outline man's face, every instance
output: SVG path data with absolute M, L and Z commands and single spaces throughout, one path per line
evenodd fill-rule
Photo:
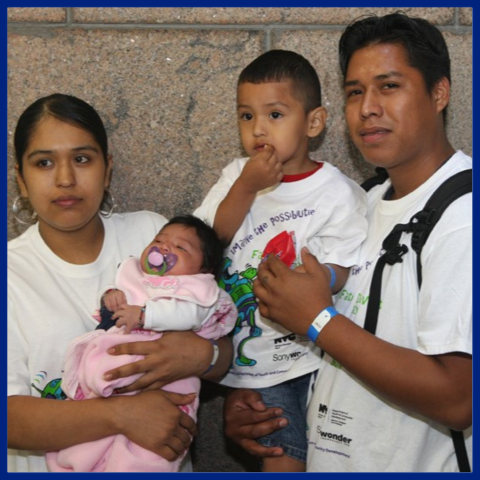
M 429 94 L 420 71 L 408 65 L 405 49 L 399 44 L 378 44 L 357 50 L 350 59 L 345 80 L 344 89 L 346 100 L 345 110 L 346 120 L 352 140 L 368 162 L 376 166 L 382 166 L 388 169 L 408 167 L 418 164 L 432 153 L 443 134 L 442 106 L 436 101 L 436 88 Z

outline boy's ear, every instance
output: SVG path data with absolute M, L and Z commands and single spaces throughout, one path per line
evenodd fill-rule
M 308 117 L 308 130 L 307 134 L 309 138 L 313 138 L 319 135 L 324 129 L 326 124 L 327 116 L 327 110 L 323 107 L 317 107 L 317 108 L 309 112 Z

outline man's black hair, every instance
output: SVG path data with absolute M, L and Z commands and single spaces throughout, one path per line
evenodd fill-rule
M 371 15 L 358 19 L 349 25 L 340 38 L 339 49 L 340 65 L 342 73 L 345 78 L 349 62 L 353 54 L 358 50 L 367 46 L 387 43 L 401 45 L 406 50 L 409 65 L 419 71 L 424 79 L 427 91 L 431 93 L 436 83 L 445 76 L 451 84 L 450 61 L 448 49 L 444 38 L 439 29 L 426 20 L 421 18 L 410 17 L 401 11 L 380 17 Z

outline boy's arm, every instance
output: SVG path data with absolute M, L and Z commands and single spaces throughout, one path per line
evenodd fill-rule
M 240 176 L 233 185 L 224 200 L 219 205 L 215 217 L 213 227 L 220 239 L 227 245 L 231 242 L 235 234 L 241 226 L 251 207 L 256 196 L 256 192 L 244 185 L 244 182 Z
M 234 183 L 225 197 L 219 205 L 214 220 L 213 226 L 221 240 L 228 245 L 242 224 L 250 209 L 255 199 L 258 192 L 266 188 L 276 185 L 283 177 L 282 165 L 278 158 L 272 146 L 266 145 L 263 150 L 250 158 L 245 165 L 240 175 Z
M 330 286 L 332 294 L 337 293 L 345 284 L 349 276 L 350 268 L 344 267 L 334 264 L 323 265 L 323 267 L 328 270 L 327 274 L 330 279 Z M 329 269 L 332 268 L 333 272 Z
M 344 267 L 334 264 L 321 264 L 322 267 L 325 273 L 330 280 L 329 286 L 332 293 L 333 294 L 337 293 L 345 284 L 349 276 L 350 268 Z M 302 263 L 295 270 L 301 273 L 306 273 L 305 267 Z

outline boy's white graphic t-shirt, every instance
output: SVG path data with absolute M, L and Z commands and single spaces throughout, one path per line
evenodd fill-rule
M 239 316 L 233 333 L 234 357 L 231 369 L 221 383 L 233 387 L 269 387 L 316 370 L 319 364 L 319 351 L 308 338 L 297 335 L 263 317 L 259 313 L 252 287 L 266 244 L 282 232 L 293 233 L 296 241 L 296 265 L 300 264 L 300 248 L 306 245 L 321 262 L 349 267 L 357 264 L 359 247 L 366 235 L 366 195 L 359 185 L 342 174 L 338 169 L 324 162 L 317 171 L 308 177 L 298 181 L 283 183 L 258 193 L 250 211 L 225 252 L 225 263 L 220 286 L 230 293 L 237 307 Z M 248 158 L 235 160 L 224 169 L 218 182 L 212 188 L 195 214 L 212 225 L 218 207 L 240 174 Z

